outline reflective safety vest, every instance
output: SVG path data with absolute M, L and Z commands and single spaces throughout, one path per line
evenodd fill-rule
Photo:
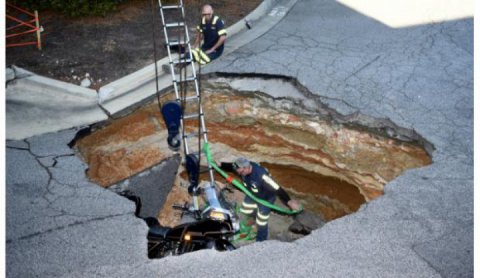
M 242 177 L 243 181 L 249 190 L 256 196 L 262 199 L 269 199 L 277 194 L 277 190 L 281 187 L 273 180 L 267 170 L 256 163 L 251 162 L 252 170 L 251 174 Z
M 252 169 L 251 173 L 247 175 L 241 177 L 243 182 L 245 186 L 252 194 L 261 199 L 266 200 L 271 203 L 272 198 L 278 196 L 283 203 L 287 205 L 290 200 L 290 196 L 288 194 L 271 176 L 267 169 L 254 162 L 250 161 Z M 234 168 L 233 163 L 224 163 L 222 162 L 220 167 L 227 171 L 231 171 L 235 169 Z M 229 176 L 226 181 L 231 184 L 233 178 Z
M 213 47 L 217 42 L 222 35 L 227 35 L 223 20 L 214 14 L 211 21 L 207 21 L 205 17 L 202 17 L 201 24 L 196 27 L 198 31 L 203 34 L 203 38 L 204 42 L 201 48 L 203 50 L 207 50 Z M 223 44 L 215 50 L 223 54 L 224 46 Z

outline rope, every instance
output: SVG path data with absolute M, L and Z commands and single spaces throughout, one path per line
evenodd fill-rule
M 198 148 L 199 152 L 198 175 L 200 175 L 200 169 L 201 153 L 202 153 L 201 149 L 202 133 L 201 134 L 202 130 L 201 131 L 202 125 L 201 117 L 202 97 L 201 82 L 200 78 L 201 70 L 201 66 L 199 66 L 199 71 L 197 75 L 198 93 L 199 93 L 198 100 L 198 123 L 199 121 L 198 128 Z M 191 63 L 194 63 L 193 58 Z
M 156 87 L 156 91 L 157 101 L 160 111 L 161 109 L 161 105 L 159 89 L 158 76 L 157 57 L 156 37 L 155 30 L 155 11 L 156 9 L 153 0 L 151 0 L 152 18 L 152 36 L 154 52 L 155 75 Z
M 188 91 L 188 85 L 186 82 L 182 82 L 187 79 L 187 72 L 185 63 L 187 58 L 183 57 L 181 52 L 182 46 L 180 43 L 181 41 L 181 30 L 176 30 L 178 46 L 179 55 L 178 53 L 179 68 L 177 65 L 179 79 L 181 100 L 182 112 L 184 116 L 186 112 L 186 99 Z M 182 138 L 185 138 L 186 124 L 184 119 L 182 126 Z M 184 151 L 184 158 L 188 154 L 185 145 L 183 149 Z M 183 139 L 182 143 L 186 145 L 186 139 Z M 183 17 L 182 19 L 184 23 L 185 22 Z M 175 68 L 174 72 L 175 74 Z M 171 65 L 174 66 L 176 65 Z
M 240 182 L 228 175 L 227 173 L 220 169 L 213 160 L 211 154 L 208 143 L 204 143 L 204 150 L 207 160 L 212 167 L 223 177 L 229 181 L 244 193 L 251 198 L 256 202 L 260 204 L 278 212 L 286 214 L 291 215 L 297 214 L 303 211 L 303 207 L 299 210 L 295 210 L 287 209 L 277 206 L 265 200 L 261 199 L 257 197 L 252 193 Z

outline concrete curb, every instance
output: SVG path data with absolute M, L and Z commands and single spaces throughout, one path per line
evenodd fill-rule
M 102 87 L 97 91 L 61 81 L 41 76 L 27 70 L 12 66 L 12 70 L 6 72 L 7 87 L 6 100 L 7 105 L 6 128 L 6 139 L 18 140 L 41 134 L 90 124 L 106 120 L 110 116 L 118 114 L 128 108 L 137 105 L 154 96 L 157 91 L 157 86 L 155 80 L 155 63 L 152 64 Z M 280 5 L 287 12 L 299 0 L 264 0 L 256 9 L 236 23 L 226 29 L 231 38 L 225 49 L 223 57 L 242 46 L 261 36 L 281 20 L 288 13 L 284 12 L 281 16 L 264 16 Z M 159 73 L 158 83 L 158 92 L 172 85 L 171 75 L 163 73 L 162 65 L 169 62 L 168 56 L 156 61 Z M 255 28 L 248 30 L 244 21 L 253 22 Z M 24 109 L 18 105 L 23 103 Z
M 6 139 L 13 140 L 19 140 L 33 136 L 50 132 L 54 132 L 73 127 L 88 125 L 104 120 L 109 119 L 97 104 L 97 92 L 94 90 L 37 75 L 21 68 L 13 67 L 12 71 L 15 79 L 10 80 L 11 84 L 6 87 L 5 97 L 6 101 Z
M 104 86 L 99 89 L 99 105 L 108 105 L 107 102 L 115 100 L 124 95 L 141 87 L 155 79 L 155 64 L 153 64 L 147 66 L 140 70 L 114 81 Z M 266 14 L 268 10 L 272 7 L 275 1 L 273 0 L 264 0 L 256 9 L 233 25 L 227 28 L 227 32 L 230 37 L 246 29 L 245 21 L 256 21 L 262 16 Z M 165 57 L 157 61 L 157 66 L 160 72 L 164 75 L 160 66 L 169 62 L 168 57 Z
M 115 81 L 104 86 L 99 89 L 99 104 L 112 115 L 116 114 L 132 105 L 139 103 L 156 94 L 155 73 L 155 64 L 152 64 L 140 70 Z M 279 1 L 271 0 L 264 0 L 257 8 L 248 15 L 233 25 L 227 28 L 227 32 L 229 36 L 234 36 L 247 29 L 245 24 L 245 20 L 252 21 L 258 20 L 268 12 Z M 164 57 L 157 62 L 159 74 L 158 83 L 159 81 L 159 91 L 171 86 L 171 75 L 163 73 L 161 66 L 169 62 L 168 57 Z M 237 39 L 234 48 L 225 48 L 224 56 L 255 38 L 251 37 L 246 40 Z M 297 0 L 289 0 L 294 3 L 290 7 L 290 9 Z M 266 30 L 270 29 L 274 25 L 270 25 Z
M 25 69 L 14 66 L 12 66 L 13 70 L 14 78 L 12 79 L 23 79 L 27 80 L 30 84 L 37 84 L 41 88 L 46 90 L 53 91 L 61 92 L 65 91 L 71 95 L 82 98 L 86 100 L 95 100 L 97 103 L 97 94 L 96 90 L 91 89 L 65 82 L 38 75 Z
M 238 33 L 243 30 L 247 29 L 245 22 L 246 21 L 250 22 L 251 21 L 255 21 L 259 19 L 268 12 L 275 3 L 276 2 L 273 0 L 264 0 L 257 8 L 248 15 L 243 18 L 228 28 L 227 29 L 227 33 L 230 37 Z
M 103 104 L 109 100 L 114 100 L 119 97 L 149 82 L 154 78 L 155 74 L 155 64 L 151 64 L 133 73 L 112 82 L 100 88 L 98 92 L 99 98 L 99 104 Z M 168 62 L 168 57 L 164 57 L 156 63 L 161 71 L 161 65 Z

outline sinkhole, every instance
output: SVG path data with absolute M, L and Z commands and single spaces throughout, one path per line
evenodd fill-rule
M 291 241 L 304 236 L 327 222 L 357 211 L 361 205 L 382 195 L 385 184 L 401 174 L 405 170 L 431 164 L 432 145 L 414 131 L 400 127 L 387 119 L 378 119 L 357 113 L 349 115 L 342 115 L 322 104 L 320 98 L 312 94 L 294 80 L 282 77 L 221 75 L 216 74 L 202 80 L 202 100 L 212 155 L 216 161 L 231 161 L 241 155 L 266 167 L 275 179 L 292 197 L 302 203 L 308 216 L 306 221 L 299 224 L 295 218 L 273 214 L 269 221 L 269 239 Z M 137 202 L 137 216 L 159 223 L 163 226 L 172 227 L 182 223 L 181 215 L 171 205 L 191 202 L 191 197 L 188 193 L 188 180 L 180 154 L 169 149 L 167 143 L 167 131 L 159 110 L 158 100 L 163 103 L 174 98 L 174 94 L 168 90 L 158 99 L 152 99 L 110 120 L 95 125 L 78 137 L 75 143 L 75 149 L 89 167 L 86 173 L 91 181 L 115 191 Z M 243 195 L 238 189 L 220 193 L 229 203 L 241 202 Z M 215 181 L 225 183 L 224 179 L 218 175 Z M 200 180 L 209 180 L 204 173 Z M 206 163 L 203 157 L 201 165 L 205 167 Z M 186 130 L 190 126 L 186 120 Z

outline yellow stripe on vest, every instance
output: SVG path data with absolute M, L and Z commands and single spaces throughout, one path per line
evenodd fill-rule
M 269 184 L 273 189 L 278 190 L 280 187 L 271 177 L 267 175 L 263 175 L 262 178 L 265 182 Z

